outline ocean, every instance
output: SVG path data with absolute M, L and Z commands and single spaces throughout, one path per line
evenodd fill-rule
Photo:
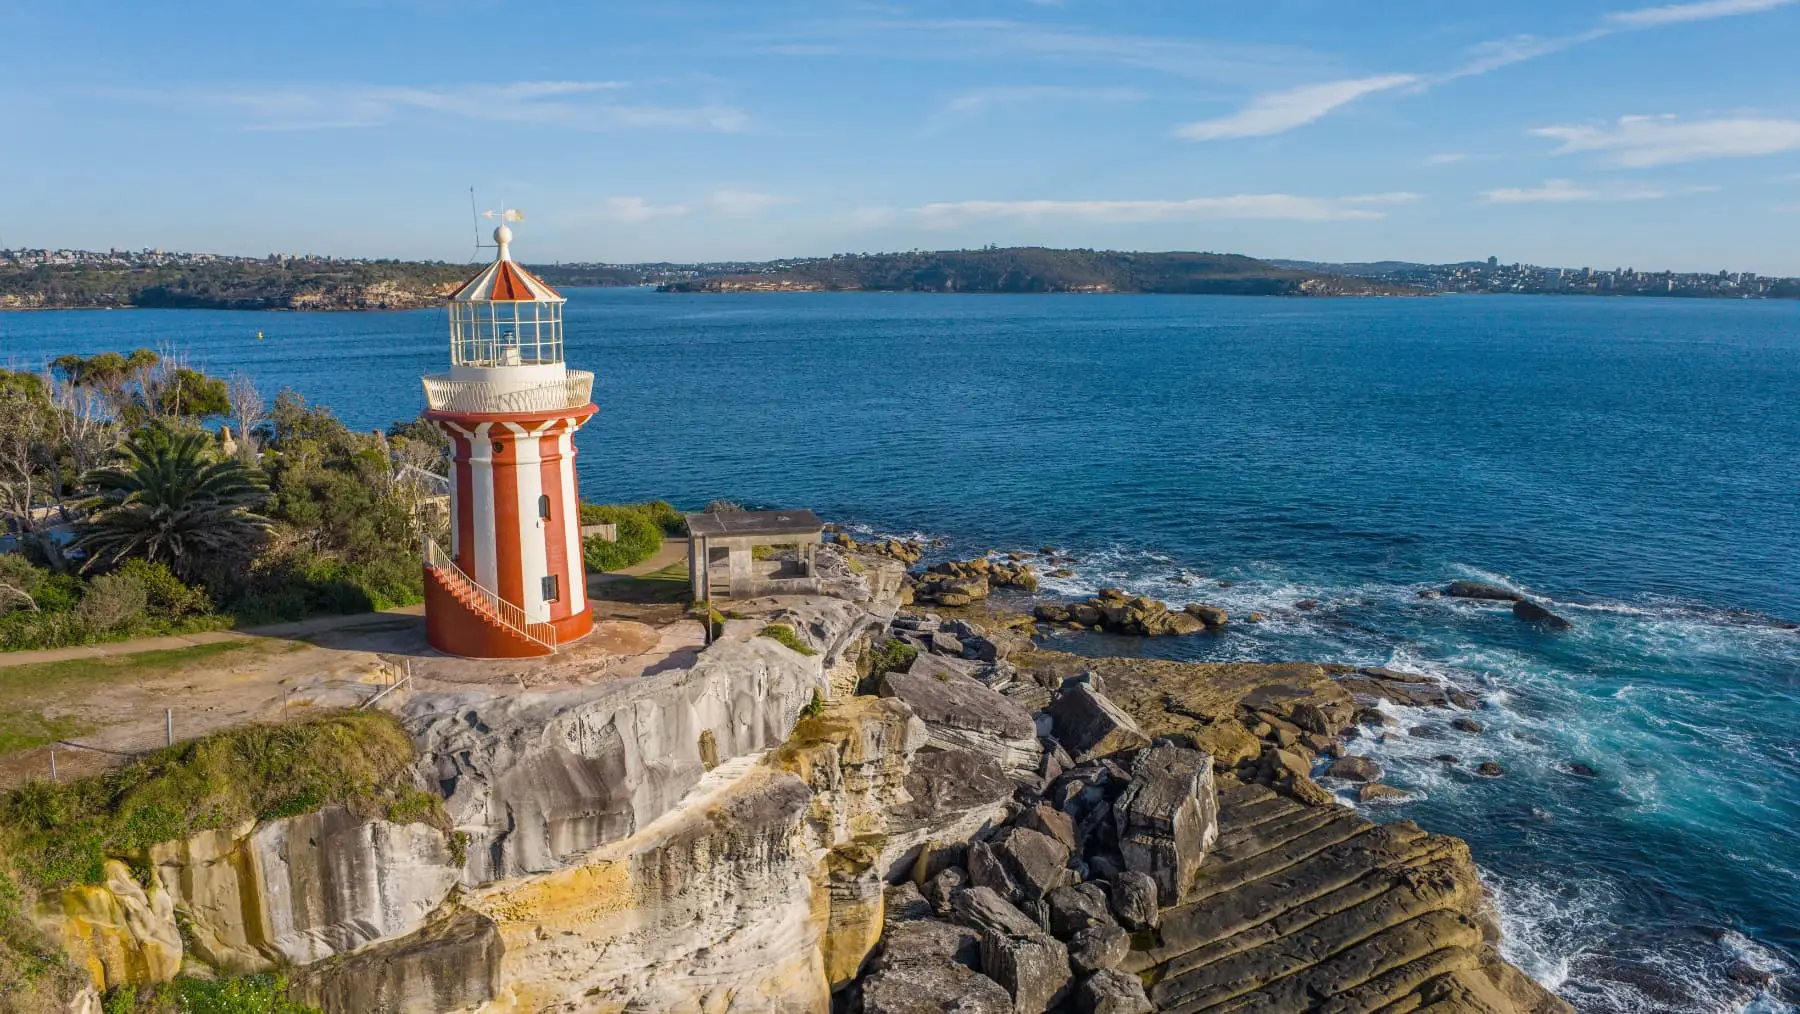
M 1205 660 L 1319 660 L 1409 668 L 1478 690 L 1482 731 L 1358 740 L 1413 801 L 1365 809 L 1374 820 L 1405 819 L 1469 840 L 1503 919 L 1505 955 L 1585 1011 L 1793 1011 L 1800 985 L 1800 330 L 1800 304 L 1780 302 L 1481 296 L 1401 300 L 1315 300 L 1241 297 L 844 294 L 665 295 L 634 289 L 569 291 L 567 345 L 570 364 L 595 371 L 599 414 L 577 438 L 585 498 L 811 507 L 862 532 L 931 536 L 950 554 L 1057 546 L 1079 562 L 1046 590 L 1073 597 L 1113 584 L 1175 602 L 1206 601 L 1268 618 L 1218 635 L 1145 641 L 1088 634 L 1054 636 L 1064 650 Z M 361 428 L 384 426 L 423 407 L 418 374 L 443 368 L 448 348 L 443 313 L 289 314 L 148 310 L 0 313 L 0 364 L 34 368 L 54 354 L 164 346 L 214 373 L 247 372 L 269 393 L 288 386 Z M 1526 590 L 1575 623 L 1565 634 L 1521 626 L 1504 607 L 1419 595 L 1464 577 Z M 1445 715 L 1396 713 L 1403 726 L 1442 724 Z M 1504 767 L 1500 779 L 1471 774 L 1486 759 Z

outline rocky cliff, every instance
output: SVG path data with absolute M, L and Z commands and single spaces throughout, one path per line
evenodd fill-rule
M 1190 666 L 1056 655 L 1001 627 L 896 613 L 900 565 L 870 555 L 852 566 L 830 553 L 831 595 L 752 602 L 691 665 L 558 693 L 417 694 L 397 709 L 418 750 L 413 779 L 441 803 L 443 819 L 409 824 L 334 808 L 204 832 L 107 866 L 105 879 L 41 901 L 37 916 L 101 989 L 195 972 L 285 971 L 294 997 L 329 1012 L 759 1012 L 901 1014 L 930 1011 L 1560 1011 L 1560 1003 L 1497 958 L 1495 929 L 1466 847 L 1403 822 L 1378 826 L 1337 803 L 1314 779 L 1383 688 L 1419 695 L 1405 680 L 1307 665 Z M 760 633 L 774 619 L 795 630 L 810 655 Z

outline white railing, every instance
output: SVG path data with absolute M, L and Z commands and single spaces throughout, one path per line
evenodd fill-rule
M 427 566 L 446 572 L 467 586 L 496 619 L 522 636 L 543 646 L 551 652 L 557 651 L 555 626 L 547 622 L 531 622 L 521 607 L 503 599 L 471 578 L 429 537 L 424 541 L 425 562 Z
M 429 409 L 441 411 L 475 413 L 507 413 L 554 412 L 583 406 L 591 400 L 594 376 L 590 371 L 568 370 L 564 380 L 527 387 L 502 390 L 489 381 L 458 381 L 443 375 L 425 376 L 423 382 Z

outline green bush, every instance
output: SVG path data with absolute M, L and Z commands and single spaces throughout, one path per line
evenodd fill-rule
M 100 575 L 91 580 L 77 610 L 82 619 L 97 632 L 105 633 L 136 625 L 143 619 L 148 603 L 147 592 L 141 584 L 126 575 L 116 573 Z
M 602 573 L 616 571 L 641 562 L 655 554 L 662 546 L 662 531 L 648 513 L 636 506 L 583 504 L 580 509 L 581 523 L 585 525 L 610 523 L 616 525 L 617 539 L 610 542 L 594 536 L 583 540 L 583 561 L 589 571 Z
M 31 566 L 15 555 L 0 556 L 0 580 L 16 587 L 31 587 L 37 610 L 17 595 L 0 596 L 0 651 L 43 649 L 146 636 L 156 636 L 229 627 L 232 617 L 212 613 L 206 591 L 181 583 L 166 565 L 138 559 L 128 560 L 118 571 L 85 581 L 74 575 L 59 575 Z
M 148 611 L 154 616 L 172 621 L 209 612 L 212 605 L 204 589 L 182 583 L 165 563 L 132 558 L 122 566 L 118 573 L 140 585 L 145 591 Z
M 689 534 L 684 514 L 665 501 L 657 500 L 633 505 L 648 516 L 658 527 L 665 538 L 686 538 Z
M 871 660 L 871 676 L 878 677 L 889 672 L 903 672 L 909 668 L 918 655 L 917 649 L 896 638 L 884 642 L 873 650 Z

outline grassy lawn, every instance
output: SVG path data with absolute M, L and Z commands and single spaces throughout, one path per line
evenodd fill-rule
M 0 668 L 0 755 L 30 749 L 89 731 L 73 719 L 45 717 L 41 709 L 48 699 L 92 692 L 116 681 L 168 675 L 194 663 L 213 659 L 227 654 L 266 650 L 266 644 L 250 641 L 229 641 L 129 655 L 96 657 Z

